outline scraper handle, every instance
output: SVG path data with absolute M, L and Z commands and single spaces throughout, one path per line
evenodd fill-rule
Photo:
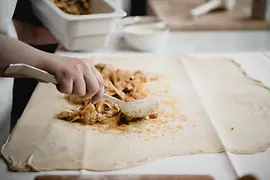
M 55 85 L 58 84 L 58 83 L 54 76 L 51 74 L 47 72 L 29 65 L 25 64 L 11 64 L 5 69 L 4 73 L 7 75 L 14 75 L 14 74 L 27 76 L 30 77 L 41 80 L 45 82 L 47 82 L 55 84 Z M 118 104 L 123 102 L 119 101 L 118 99 L 106 94 L 104 94 L 104 99 L 112 101 Z
M 11 64 L 5 69 L 4 74 L 9 75 L 13 75 L 15 74 L 22 75 L 30 77 L 47 82 L 55 84 L 55 85 L 59 83 L 57 81 L 55 78 L 52 74 L 50 74 L 47 72 L 32 66 L 25 64 Z

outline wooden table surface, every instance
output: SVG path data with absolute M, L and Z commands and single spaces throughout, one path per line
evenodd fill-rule
M 270 29 L 270 21 L 265 21 L 251 18 L 252 10 L 252 0 L 237 0 L 235 9 L 232 11 L 226 11 L 221 9 L 209 13 L 200 17 L 194 18 L 190 16 L 190 10 L 206 2 L 203 0 L 148 0 L 148 4 L 149 8 L 154 15 L 165 21 L 166 24 L 173 30 L 257 30 Z

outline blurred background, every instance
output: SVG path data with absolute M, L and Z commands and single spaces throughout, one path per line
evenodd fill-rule
M 164 22 L 170 28 L 170 34 L 166 42 L 166 46 L 164 46 L 157 51 L 166 52 L 221 52 L 239 52 L 262 51 L 266 51 L 270 49 L 270 4 L 269 0 L 108 0 L 115 8 L 123 9 L 127 12 L 127 16 L 154 16 Z M 125 40 L 117 38 L 110 42 L 111 49 L 127 51 L 134 51 L 138 50 Z M 119 35 L 121 30 L 117 30 Z M 219 4 L 216 2 L 222 2 Z M 145 50 L 149 51 L 153 50 Z

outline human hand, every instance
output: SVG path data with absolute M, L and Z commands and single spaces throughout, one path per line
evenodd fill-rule
M 95 68 L 93 60 L 84 60 L 76 58 L 64 57 L 51 54 L 47 54 L 48 58 L 43 64 L 41 68 L 46 71 L 54 75 L 56 79 L 59 83 L 59 85 L 57 85 L 57 89 L 62 93 L 70 95 L 76 95 L 82 97 L 92 97 L 92 102 L 95 103 L 102 98 L 104 93 L 103 78 L 99 71 Z
M 64 57 L 40 51 L 30 46 L 15 39 L 6 37 L 0 35 L 0 77 L 17 77 L 16 75 L 12 75 L 6 76 L 4 73 L 5 68 L 12 64 L 20 63 L 29 65 L 44 70 L 53 75 L 54 75 L 58 83 L 57 88 L 61 93 L 76 95 L 82 97 L 92 97 L 93 104 L 103 97 L 104 90 L 103 83 L 103 79 L 100 73 L 95 67 L 93 62 L 89 60 L 84 60 L 76 58 Z

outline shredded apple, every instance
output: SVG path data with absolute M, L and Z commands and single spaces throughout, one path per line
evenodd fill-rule
M 83 15 L 90 14 L 92 13 L 91 4 L 91 0 L 53 0 L 53 1 L 56 5 L 59 8 L 66 13 L 74 15 Z
M 80 109 L 74 109 L 70 111 L 65 111 L 58 114 L 56 118 L 72 122 L 76 122 L 87 125 L 101 124 L 105 124 L 112 128 L 119 126 L 123 124 L 128 124 L 132 121 L 145 120 L 149 118 L 153 119 L 158 117 L 157 111 L 147 117 L 136 119 L 131 118 L 124 115 L 116 104 L 110 101 L 106 100 L 102 100 L 95 104 L 96 105 L 92 104 L 90 98 L 83 99 L 79 97 L 75 96 L 66 96 L 66 99 L 71 103 L 75 104 L 80 105 Z M 96 67 L 102 75 L 104 79 L 105 89 L 105 93 L 126 102 L 145 98 L 149 96 L 149 92 L 143 86 L 149 81 L 158 80 L 155 78 L 151 78 L 148 81 L 146 74 L 141 71 L 130 72 L 125 70 L 117 69 L 110 65 L 98 64 Z

